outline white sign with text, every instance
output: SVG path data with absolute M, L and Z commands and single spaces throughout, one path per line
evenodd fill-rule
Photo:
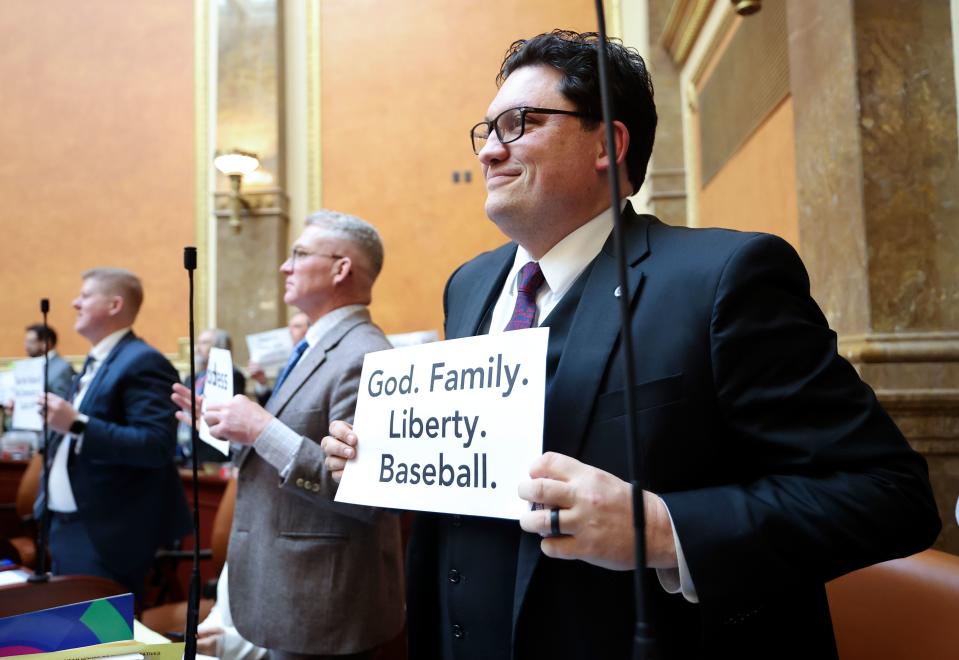
M 357 456 L 347 464 L 335 501 L 384 507 L 517 519 L 530 505 L 517 496 L 517 483 L 529 477 L 529 468 L 542 449 L 548 328 L 538 328 L 431 343 L 367 354 L 363 366 L 354 427 L 358 440 Z
M 15 381 L 14 396 L 14 409 L 11 426 L 15 429 L 38 431 L 42 431 L 43 425 L 43 420 L 39 411 L 38 400 L 43 392 L 43 377 L 44 361 L 42 357 L 14 361 L 14 377 Z
M 231 354 L 229 350 L 213 347 L 210 351 L 203 389 L 203 413 L 209 403 L 228 403 L 233 397 L 233 367 Z M 199 438 L 225 455 L 229 456 L 229 441 L 221 440 L 212 436 L 210 429 L 201 415 L 198 434 Z
M 246 340 L 249 352 L 249 359 L 259 364 L 267 374 L 273 377 L 284 367 L 293 349 L 293 344 L 289 329 L 284 327 L 268 331 L 247 335 Z

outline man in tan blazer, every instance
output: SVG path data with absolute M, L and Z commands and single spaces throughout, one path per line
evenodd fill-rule
M 271 651 L 271 659 L 329 658 L 367 658 L 401 631 L 404 622 L 402 555 L 398 517 L 391 513 L 332 501 L 337 487 L 324 466 L 325 456 L 319 445 L 332 419 L 353 419 L 364 354 L 391 347 L 368 313 L 372 286 L 383 264 L 383 247 L 375 228 L 358 218 L 324 210 L 307 217 L 306 226 L 280 270 L 286 275 L 285 302 L 305 312 L 311 325 L 275 384 L 273 395 L 264 408 L 239 394 L 224 405 L 209 405 L 204 417 L 215 436 L 246 445 L 240 454 L 238 494 L 229 547 L 231 614 L 241 636 Z M 183 410 L 177 417 L 189 422 L 189 390 L 175 385 L 173 398 Z

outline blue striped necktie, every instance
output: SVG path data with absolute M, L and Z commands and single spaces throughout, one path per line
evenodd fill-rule
M 286 365 L 276 380 L 273 390 L 273 396 L 277 393 L 288 376 L 309 346 L 308 341 L 304 338 L 296 345 Z

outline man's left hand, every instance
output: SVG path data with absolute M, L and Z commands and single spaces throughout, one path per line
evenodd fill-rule
M 598 566 L 615 570 L 632 570 L 635 566 L 635 541 L 633 523 L 632 490 L 630 484 L 611 474 L 567 456 L 548 451 L 535 461 L 530 471 L 531 480 L 521 482 L 518 488 L 520 498 L 544 507 L 524 513 L 519 520 L 523 530 L 545 536 L 541 544 L 542 552 L 550 557 L 565 559 L 579 559 Z M 665 504 L 657 495 L 644 490 L 647 566 L 655 568 L 675 568 L 677 564 L 672 528 Z M 551 509 L 559 509 L 560 537 L 551 536 Z
M 208 403 L 203 418 L 210 428 L 211 434 L 217 438 L 248 445 L 252 445 L 274 417 L 260 406 L 243 395 L 237 394 L 227 403 Z
M 55 394 L 47 393 L 47 419 L 48 427 L 52 430 L 61 433 L 67 433 L 70 427 L 77 417 L 77 412 L 69 402 Z M 43 415 L 43 406 L 44 398 L 42 393 L 37 400 L 39 414 Z

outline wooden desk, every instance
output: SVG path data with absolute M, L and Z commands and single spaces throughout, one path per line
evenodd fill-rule
M 198 494 L 200 517 L 200 548 L 211 548 L 213 521 L 228 480 L 222 478 L 217 474 L 205 474 L 201 472 L 198 478 Z M 180 473 L 190 510 L 193 511 L 192 469 L 181 468 Z M 201 562 L 200 571 L 202 583 L 218 577 L 217 570 L 209 560 Z M 186 561 L 178 568 L 178 574 L 185 591 L 188 586 L 190 574 L 192 570 L 192 561 Z M 184 540 L 183 549 L 193 549 L 192 537 Z
M 21 534 L 21 522 L 16 514 L 15 507 L 17 487 L 29 461 L 14 461 L 2 460 L 0 464 L 0 539 Z M 213 520 L 227 482 L 217 474 L 205 474 L 201 472 L 199 476 L 199 488 L 198 492 L 200 516 L 200 530 L 201 548 L 209 548 L 211 543 Z M 189 508 L 193 510 L 192 469 L 179 469 Z M 180 583 L 185 593 L 189 583 L 189 576 L 192 569 L 192 561 L 183 561 L 177 571 Z M 204 582 L 217 577 L 216 571 L 209 561 L 203 561 L 201 565 L 201 578 Z M 193 549 L 192 538 L 186 538 L 183 543 L 184 549 Z
M 24 460 L 0 460 L 0 538 L 8 538 L 22 533 L 22 524 L 16 513 L 16 493 L 22 476 L 29 461 Z
M 0 586 L 0 617 L 11 616 L 53 607 L 126 593 L 128 590 L 114 581 L 99 577 L 89 576 L 54 576 L 44 583 L 28 583 Z

